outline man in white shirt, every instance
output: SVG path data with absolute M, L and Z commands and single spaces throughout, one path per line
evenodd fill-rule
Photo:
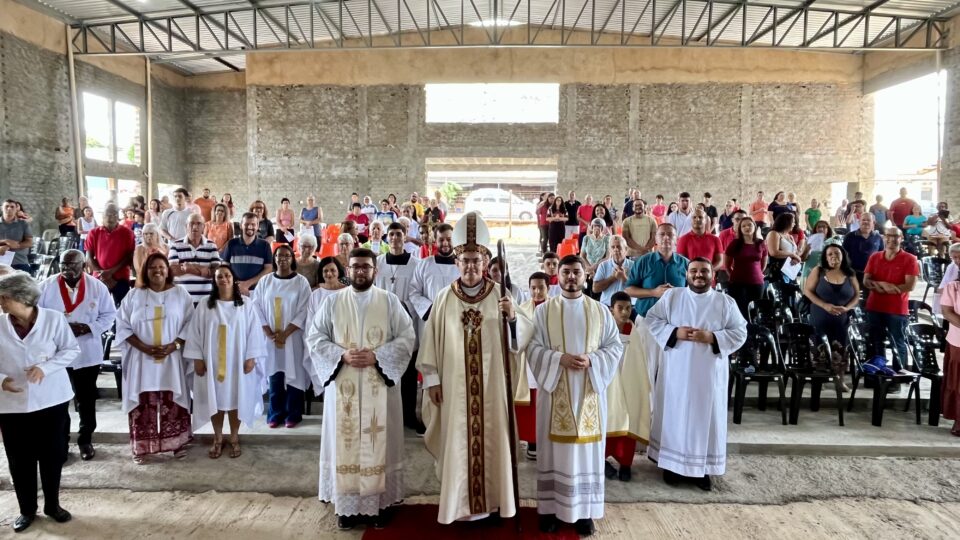
M 92 435 L 96 427 L 95 404 L 98 392 L 96 383 L 104 357 L 101 335 L 112 327 L 116 318 L 116 308 L 110 292 L 102 282 L 84 272 L 84 254 L 78 250 L 70 249 L 60 255 L 60 274 L 48 278 L 40 284 L 41 294 L 37 306 L 63 313 L 81 349 L 81 355 L 66 368 L 74 389 L 80 418 L 78 442 L 81 458 L 86 461 L 94 458 L 95 452 L 92 442 Z M 69 442 L 70 422 L 68 418 L 66 438 Z
M 173 192 L 174 203 L 173 207 L 164 211 L 161 216 L 160 221 L 160 226 L 161 234 L 167 242 L 174 242 L 186 236 L 189 216 L 195 213 L 195 210 L 188 207 L 189 193 L 185 188 L 178 188 Z
M 692 209 L 690 205 L 690 194 L 686 192 L 679 193 L 678 204 L 679 209 L 666 217 L 666 222 L 673 224 L 676 229 L 676 237 L 679 238 L 692 230 Z

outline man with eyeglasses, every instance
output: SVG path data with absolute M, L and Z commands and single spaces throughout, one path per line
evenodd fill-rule
M 81 459 L 86 461 L 94 458 L 95 452 L 92 442 L 92 435 L 97 426 L 95 404 L 98 394 L 96 382 L 104 355 L 101 335 L 113 326 L 116 316 L 116 307 L 108 289 L 103 283 L 84 272 L 84 255 L 80 250 L 70 249 L 60 255 L 60 274 L 49 277 L 40 284 L 41 293 L 37 305 L 64 314 L 72 332 L 80 346 L 81 354 L 67 369 L 74 391 L 80 419 L 78 442 Z M 65 440 L 69 442 L 70 422 L 68 417 L 66 428 Z
M 421 261 L 405 251 L 404 247 L 406 232 L 402 224 L 393 222 L 387 226 L 387 240 L 389 247 L 389 252 L 378 258 L 375 285 L 396 295 L 400 300 L 406 313 L 410 317 L 419 338 L 419 329 L 415 323 L 420 318 L 416 316 L 416 310 L 411 300 L 412 284 Z M 414 342 L 414 351 L 400 381 L 404 425 L 421 436 L 426 429 L 417 417 L 416 405 L 418 394 L 418 376 L 415 364 L 416 351 L 418 344 Z
M 438 522 L 448 525 L 456 520 L 473 520 L 514 516 L 518 510 L 513 497 L 508 399 L 502 338 L 506 340 L 511 362 L 516 360 L 533 330 L 528 317 L 514 306 L 511 294 L 502 292 L 499 285 L 483 277 L 484 256 L 489 233 L 482 219 L 471 211 L 458 221 L 454 234 L 459 278 L 438 294 L 422 335 L 417 365 L 430 398 L 423 403 L 423 417 L 426 425 L 425 444 L 436 460 L 441 483 Z M 502 336 L 502 316 L 508 320 L 508 336 Z
M 221 255 L 222 261 L 228 264 L 233 268 L 241 294 L 248 296 L 260 279 L 273 272 L 273 256 L 270 245 L 264 240 L 257 237 L 259 221 L 255 214 L 248 212 L 243 214 L 241 221 L 241 237 L 229 240 Z
M 906 329 L 908 322 L 908 299 L 920 273 L 917 257 L 901 249 L 903 234 L 898 227 L 889 227 L 883 232 L 884 251 L 871 254 L 864 271 L 864 285 L 872 293 L 867 297 L 866 306 L 867 317 L 874 343 L 874 354 L 884 355 L 883 343 L 884 335 L 888 336 L 895 351 L 894 370 L 902 369 L 907 357 Z M 888 390 L 896 393 L 899 388 Z
M 321 445 L 319 499 L 333 503 L 339 529 L 351 529 L 365 517 L 376 528 L 385 528 L 388 518 L 385 509 L 403 499 L 403 450 L 404 442 L 401 398 L 398 383 L 408 366 L 416 338 L 411 318 L 394 316 L 405 309 L 397 296 L 374 285 L 377 276 L 376 255 L 368 249 L 358 248 L 350 252 L 347 270 L 351 285 L 324 300 L 309 327 L 306 340 L 316 378 L 329 384 L 324 403 Z

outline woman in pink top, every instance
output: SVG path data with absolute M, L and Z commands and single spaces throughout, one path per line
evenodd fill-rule
M 294 223 L 294 214 L 290 206 L 290 200 L 284 197 L 281 201 L 281 207 L 277 210 L 275 222 L 276 232 L 277 236 L 285 236 L 287 243 L 291 242 L 295 236 Z
M 946 419 L 954 420 L 954 425 L 950 433 L 960 437 L 960 281 L 953 281 L 944 288 L 940 301 L 940 305 L 943 317 L 950 324 L 946 339 L 947 343 L 947 350 L 944 358 L 942 396 L 941 400 L 942 414 Z M 960 252 L 960 243 L 955 243 L 950 248 L 951 253 Z
M 653 205 L 651 209 L 651 214 L 654 219 L 658 225 L 662 224 L 666 214 L 667 210 L 667 206 L 663 204 L 664 199 L 663 196 L 658 194 L 656 197 L 656 204 Z

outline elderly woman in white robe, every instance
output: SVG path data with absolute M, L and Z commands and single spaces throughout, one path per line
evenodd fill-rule
M 196 429 L 211 421 L 215 438 L 207 456 L 213 459 L 219 458 L 226 444 L 222 434 L 224 415 L 228 417 L 230 428 L 230 458 L 241 456 L 239 429 L 241 421 L 252 427 L 263 411 L 262 395 L 266 389 L 262 360 L 265 355 L 265 341 L 255 306 L 241 295 L 235 273 L 229 265 L 220 265 L 214 275 L 215 287 L 207 301 L 198 303 L 190 327 L 186 330 L 187 342 L 183 357 L 194 361 L 193 394 L 194 398 L 193 423 Z
M 131 447 L 135 463 L 142 464 L 148 454 L 172 451 L 178 460 L 186 457 L 186 446 L 192 439 L 189 409 L 190 405 L 187 371 L 181 355 L 184 341 L 181 335 L 193 313 L 192 297 L 186 289 L 174 283 L 167 258 L 162 253 L 153 253 L 147 257 L 140 271 L 144 280 L 124 298 L 117 315 L 116 341 L 120 344 L 123 381 L 121 408 L 129 417 Z
M 66 457 L 66 440 L 69 417 L 68 404 L 73 395 L 66 369 L 82 352 L 66 320 L 60 313 L 36 306 L 41 292 L 29 274 L 16 272 L 0 278 L 0 334 L 0 430 L 20 513 L 13 523 L 14 532 L 21 532 L 31 525 L 37 512 L 37 474 L 38 464 L 44 497 L 44 514 L 61 523 L 71 520 L 71 514 L 59 506 L 59 491 L 61 470 Z

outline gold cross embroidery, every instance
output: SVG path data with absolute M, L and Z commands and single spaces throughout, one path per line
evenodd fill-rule
M 376 413 L 374 413 L 370 420 L 369 427 L 365 428 L 363 431 L 364 434 L 368 434 L 370 438 L 371 445 L 375 448 L 378 434 L 385 431 L 385 427 L 378 424 Z

